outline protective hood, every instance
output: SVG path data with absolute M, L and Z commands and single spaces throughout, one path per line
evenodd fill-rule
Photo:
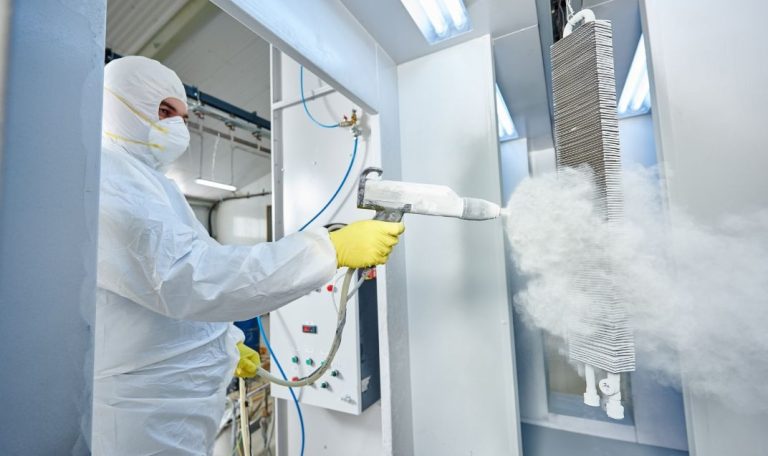
M 158 151 L 151 150 L 153 146 L 149 139 L 152 133 L 167 132 L 167 127 L 159 123 L 158 110 L 160 103 L 165 99 L 171 97 L 187 103 L 186 93 L 183 84 L 175 72 L 155 60 L 138 56 L 127 56 L 110 62 L 106 65 L 104 77 L 103 132 L 103 143 L 115 143 L 152 168 L 158 169 L 163 164 L 157 157 Z

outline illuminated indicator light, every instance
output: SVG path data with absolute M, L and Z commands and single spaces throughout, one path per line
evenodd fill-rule
M 304 333 L 313 334 L 317 334 L 317 326 L 315 325 L 302 325 L 302 332 Z
M 334 292 L 335 288 L 333 284 L 329 284 L 328 286 L 327 284 L 326 290 L 329 292 Z
M 305 364 L 309 366 L 313 365 L 314 363 L 314 362 L 311 358 L 307 358 L 305 361 Z
M 291 358 L 291 362 L 295 364 L 297 364 L 299 362 L 299 358 L 298 356 L 294 356 Z
M 368 269 L 365 271 L 363 276 L 365 280 L 371 280 L 376 279 L 377 272 L 375 267 L 371 267 L 373 268 Z
M 291 381 L 294 382 L 296 382 L 300 380 L 299 377 L 295 376 L 293 377 L 292 377 Z

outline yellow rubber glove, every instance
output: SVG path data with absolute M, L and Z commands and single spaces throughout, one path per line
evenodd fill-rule
M 240 356 L 235 372 L 235 377 L 248 378 L 253 377 L 257 374 L 257 369 L 261 366 L 260 357 L 256 351 L 247 346 L 242 342 L 238 342 L 237 346 Z
M 338 267 L 364 268 L 386 263 L 392 249 L 398 242 L 398 238 L 405 230 L 404 224 L 371 220 L 365 220 L 352 223 L 336 231 L 330 232 L 330 238 L 336 250 Z

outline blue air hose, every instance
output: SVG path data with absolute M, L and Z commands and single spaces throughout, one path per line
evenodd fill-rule
M 287 380 L 287 376 L 272 348 L 262 324 L 261 315 L 257 319 L 258 327 L 266 346 L 282 377 Z M 302 411 L 299 402 L 293 389 L 289 387 L 289 391 L 297 411 L 301 430 L 301 446 L 300 455 L 303 456 L 305 447 L 305 429 Z
M 303 107 L 307 115 L 314 123 L 323 128 L 335 128 L 339 127 L 339 123 L 333 124 L 324 124 L 315 119 L 310 112 L 308 108 L 304 93 L 304 67 L 300 65 L 300 94 Z
M 326 203 L 312 218 L 301 227 L 298 231 L 303 231 L 323 213 L 332 203 L 336 198 L 344 186 L 348 178 L 353 167 L 355 161 L 358 148 L 358 137 L 355 136 L 352 156 L 349 163 L 346 171 L 339 185 L 328 201 Z

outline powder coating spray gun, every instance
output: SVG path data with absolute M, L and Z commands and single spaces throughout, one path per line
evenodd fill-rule
M 372 209 L 376 211 L 375 220 L 394 222 L 399 222 L 406 213 L 459 218 L 466 220 L 487 220 L 497 218 L 500 214 L 501 210 L 498 205 L 489 201 L 476 198 L 461 197 L 447 186 L 384 180 L 379 179 L 384 172 L 379 168 L 371 167 L 364 170 L 361 176 L 358 191 L 358 208 L 365 209 Z M 376 179 L 369 178 L 372 174 L 376 175 Z
M 358 208 L 376 210 L 375 220 L 394 222 L 401 221 L 405 213 L 439 216 L 479 221 L 498 218 L 502 209 L 496 204 L 484 199 L 461 197 L 447 186 L 384 180 L 380 179 L 383 169 L 372 167 L 364 170 L 361 176 L 358 189 Z M 330 366 L 339 347 L 346 318 L 347 301 L 358 289 L 350 290 L 353 276 L 357 273 L 357 269 L 349 269 L 345 274 L 340 297 L 335 335 L 327 356 L 317 369 L 304 377 L 287 380 L 274 376 L 263 368 L 258 367 L 258 374 L 274 383 L 289 387 L 302 387 L 312 384 L 322 377 Z

